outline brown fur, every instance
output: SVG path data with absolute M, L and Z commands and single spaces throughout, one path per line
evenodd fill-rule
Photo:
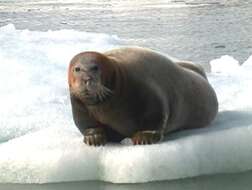
M 218 104 L 215 92 L 207 80 L 203 69 L 189 63 L 182 62 L 177 64 L 167 57 L 147 49 L 133 47 L 135 48 L 121 48 L 106 52 L 102 54 L 97 52 L 86 52 L 76 55 L 72 60 L 69 67 L 68 77 L 71 99 L 74 120 L 76 125 L 85 136 L 85 129 L 94 128 L 103 128 L 106 132 L 108 141 L 119 141 L 125 137 L 132 137 L 140 131 L 157 131 L 162 134 L 166 134 L 172 131 L 183 129 L 205 127 L 215 118 L 218 110 Z M 90 106 L 74 92 L 73 85 L 76 81 L 72 74 L 72 67 L 78 62 L 85 61 L 86 57 L 90 57 L 97 62 L 101 66 L 102 74 L 102 83 L 113 91 L 113 95 L 107 100 L 99 104 Z

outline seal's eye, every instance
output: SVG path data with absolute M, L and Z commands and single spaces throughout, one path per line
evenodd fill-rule
M 75 72 L 79 72 L 80 71 L 80 67 L 75 67 L 74 70 Z
M 98 66 L 96 65 L 94 65 L 88 69 L 90 69 L 90 71 L 94 72 L 98 71 Z

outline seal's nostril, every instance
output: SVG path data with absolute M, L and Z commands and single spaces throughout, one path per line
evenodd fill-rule
M 80 67 L 75 67 L 74 70 L 75 72 L 79 72 L 80 71 Z

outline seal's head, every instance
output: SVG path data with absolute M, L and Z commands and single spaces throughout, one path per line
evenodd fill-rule
M 104 102 L 107 98 L 111 96 L 112 90 L 105 86 L 106 82 L 105 79 L 108 72 L 108 64 L 109 60 L 102 54 L 95 52 L 84 52 L 75 56 L 71 61 L 68 73 L 68 80 L 71 93 L 80 98 L 85 104 L 90 105 L 95 105 Z

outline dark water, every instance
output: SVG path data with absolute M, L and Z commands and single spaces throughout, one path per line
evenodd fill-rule
M 179 180 L 169 181 L 157 182 L 138 184 L 114 184 L 94 181 L 86 182 L 72 182 L 68 183 L 48 184 L 44 184 L 40 185 L 36 184 L 29 185 L 25 184 L 0 184 L 0 189 L 3 190 L 48 190 L 109 190 L 221 190 L 225 189 L 230 190 L 251 190 L 252 186 L 252 171 L 238 174 L 221 174 L 213 176 L 205 176 L 194 178 Z
M 0 0 L 0 27 L 12 22 L 18 29 L 43 30 L 74 29 L 83 31 L 116 34 L 121 38 L 125 39 L 127 44 L 144 46 L 152 48 L 182 59 L 185 59 L 204 64 L 215 58 L 219 57 L 226 54 L 233 56 L 242 63 L 252 54 L 252 1 L 248 0 L 239 1 L 237 0 L 181 0 L 143 0 L 139 1 L 135 0 L 94 0 L 86 1 L 68 0 L 64 1 L 48 0 L 26 1 L 22 0 L 6 1 Z

